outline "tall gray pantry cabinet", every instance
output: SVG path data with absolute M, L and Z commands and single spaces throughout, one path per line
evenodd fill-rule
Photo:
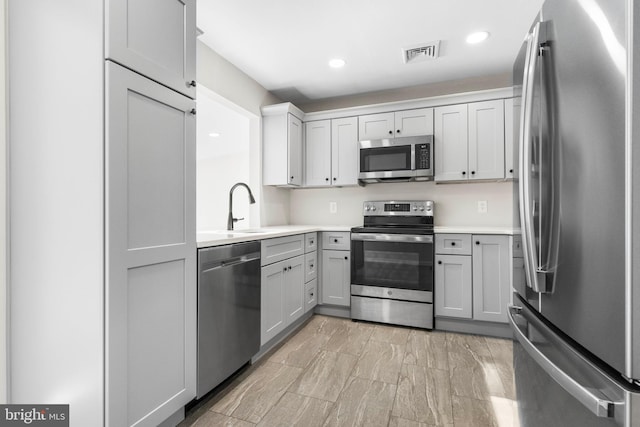
M 9 105 L 9 210 L 10 355 L 9 399 L 11 403 L 46 404 L 70 404 L 70 426 L 155 426 L 164 422 L 175 423 L 183 416 L 183 406 L 195 396 L 196 302 L 195 179 L 195 0 L 8 0 Z

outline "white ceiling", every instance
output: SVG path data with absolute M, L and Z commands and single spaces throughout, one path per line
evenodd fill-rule
M 542 0 L 197 0 L 197 25 L 204 33 L 199 39 L 283 100 L 303 103 L 307 101 L 454 80 L 507 73 L 511 71 L 513 62 L 526 32 L 542 4 Z M 404 65 L 401 48 L 440 39 L 440 59 Z M 482 30 L 491 32 L 490 38 L 479 45 L 470 45 L 465 42 L 467 34 Z M 334 56 L 346 60 L 346 67 L 332 70 L 327 63 Z

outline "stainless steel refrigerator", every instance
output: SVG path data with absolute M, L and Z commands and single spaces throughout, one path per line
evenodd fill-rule
M 522 251 L 514 250 L 514 277 L 518 277 L 517 267 L 524 265 L 524 281 L 514 281 L 515 291 L 509 313 L 515 338 L 514 363 L 520 423 L 521 427 L 541 427 L 640 426 L 640 3 L 632 0 L 547 0 L 526 38 L 514 66 L 515 108 L 518 171 L 514 184 L 516 221 L 520 224 Z

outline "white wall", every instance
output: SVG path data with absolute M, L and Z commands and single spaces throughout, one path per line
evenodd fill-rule
M 436 184 L 432 182 L 415 182 L 413 183 L 396 183 L 372 184 L 365 187 L 355 187 L 316 189 L 301 189 L 291 190 L 291 224 L 346 225 L 361 225 L 363 220 L 362 215 L 362 205 L 365 200 L 435 200 L 435 225 L 440 226 L 512 226 L 512 182 L 504 182 L 461 184 Z M 479 200 L 488 201 L 488 211 L 484 214 L 478 213 L 477 204 Z M 329 202 L 337 202 L 337 214 L 330 213 Z
M 7 403 L 7 332 L 8 308 L 6 294 L 6 269 L 7 265 L 6 258 L 6 240 L 7 236 L 6 229 L 7 224 L 6 217 L 6 176 L 7 172 L 6 153 L 6 78 L 5 74 L 6 60 L 5 52 L 6 38 L 6 0 L 0 0 L 0 404 Z
M 259 205 L 259 223 L 252 221 L 251 226 L 263 226 L 289 224 L 290 220 L 289 216 L 290 206 L 288 190 L 261 186 L 261 160 L 262 156 L 261 129 L 261 106 L 282 102 L 232 64 L 198 40 L 197 51 L 197 78 L 198 84 L 203 86 L 235 105 L 255 115 L 256 119 L 250 120 L 251 182 L 257 184 L 255 188 L 252 186 Z M 224 204 L 226 210 L 226 200 Z
M 10 116 L 9 130 L 10 260 L 11 341 L 9 347 L 11 364 L 10 401 L 14 403 L 71 404 L 71 426 L 102 425 L 104 417 L 104 194 L 104 73 L 103 2 L 80 0 L 9 0 L 8 92 Z
M 297 106 L 307 113 L 335 109 L 352 107 L 382 103 L 408 100 L 475 91 L 508 87 L 512 86 L 512 73 L 494 75 L 470 78 L 461 80 L 449 81 L 383 91 L 360 94 L 308 102 Z

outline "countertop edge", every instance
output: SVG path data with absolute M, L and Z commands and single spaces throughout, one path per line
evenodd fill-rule
M 197 233 L 197 248 L 199 249 L 216 246 L 220 246 L 235 243 L 240 243 L 273 238 L 314 232 L 335 231 L 349 232 L 353 226 L 335 225 L 288 225 L 284 226 L 278 226 L 260 227 L 260 229 L 273 229 L 273 231 L 267 231 L 259 233 L 242 234 L 242 230 L 237 230 L 237 235 L 232 231 L 227 234 L 221 233 L 213 233 L 201 232 Z

